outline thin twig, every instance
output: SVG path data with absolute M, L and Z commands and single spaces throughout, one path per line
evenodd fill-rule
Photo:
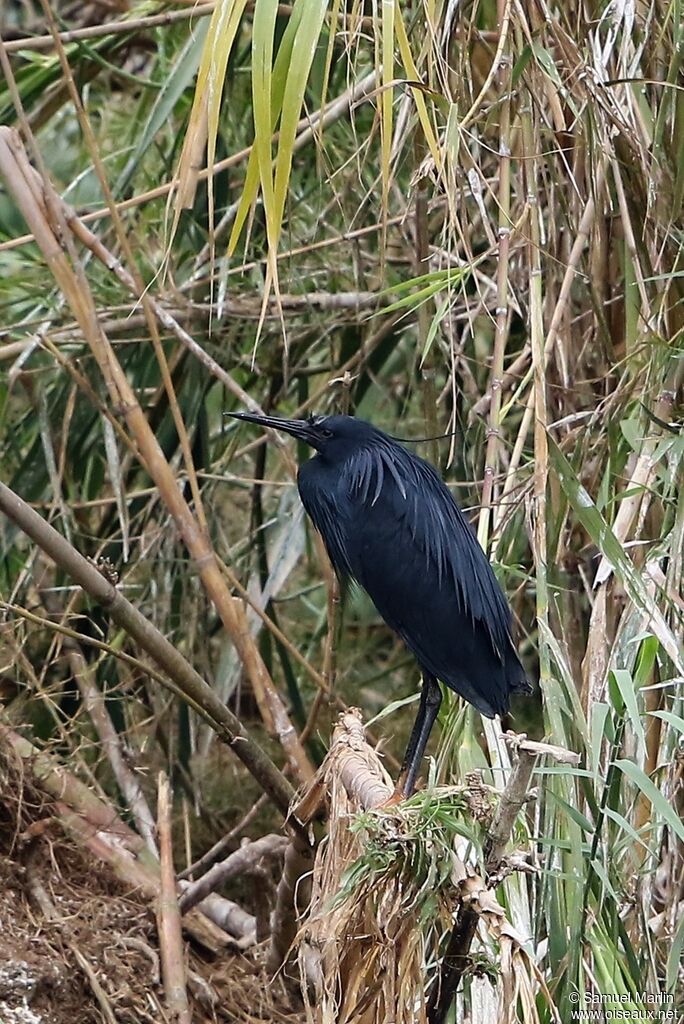
M 178 874 L 178 878 L 192 880 L 195 875 L 199 875 L 207 870 L 227 852 L 235 841 L 260 812 L 266 799 L 266 794 L 262 794 L 239 822 L 224 836 L 220 839 L 204 854 L 195 862 Z
M 328 624 L 324 650 L 322 685 L 319 688 L 300 736 L 300 740 L 303 744 L 309 739 L 313 732 L 319 714 L 324 702 L 332 699 L 335 686 L 337 651 L 337 633 L 339 625 L 340 591 L 338 578 L 333 572 L 328 579 L 327 594 Z
M 262 858 L 280 856 L 289 844 L 286 837 L 274 834 L 269 834 L 251 842 L 247 842 L 224 860 L 216 864 L 201 877 L 185 889 L 179 903 L 181 914 L 186 912 L 233 877 L 249 873 Z
M 88 664 L 80 648 L 72 640 L 66 639 L 64 645 L 71 670 L 100 741 L 104 753 L 108 759 L 118 786 L 124 799 L 128 805 L 135 825 L 151 852 L 158 856 L 154 835 L 154 820 L 138 778 L 129 766 L 121 748 L 120 738 L 108 712 L 105 700 L 95 680 L 94 666 Z
M 216 6 L 215 2 L 196 5 L 186 10 L 164 12 L 156 15 L 87 26 L 77 29 L 61 32 L 58 37 L 62 45 L 81 40 L 89 40 L 121 34 L 132 34 L 147 29 L 203 17 L 211 14 Z M 56 42 L 53 34 L 38 36 L 30 36 L 6 41 L 4 45 L 6 52 L 31 51 L 39 51 L 52 49 Z

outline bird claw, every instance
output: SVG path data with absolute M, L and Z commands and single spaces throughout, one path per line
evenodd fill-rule
M 381 810 L 392 810 L 409 798 L 415 793 L 416 789 L 414 784 L 409 792 L 406 791 L 406 775 L 402 772 L 397 781 L 392 795 L 377 808 Z
M 405 798 L 402 791 L 395 789 L 391 796 L 381 804 L 379 805 L 377 809 L 383 811 L 393 811 L 399 804 L 403 802 Z

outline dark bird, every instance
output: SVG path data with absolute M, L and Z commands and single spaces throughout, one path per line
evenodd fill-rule
M 339 579 L 356 581 L 368 594 L 385 623 L 400 636 L 419 663 L 424 678 L 420 703 L 396 791 L 405 796 L 413 792 L 424 750 L 441 702 L 440 680 L 490 718 L 508 711 L 511 692 L 531 690 L 512 641 L 510 608 L 472 528 L 434 467 L 369 422 L 343 415 L 313 417 L 302 421 L 239 412 L 231 416 L 290 434 L 314 448 L 317 454 L 298 469 L 298 488 L 303 505 L 323 541 Z

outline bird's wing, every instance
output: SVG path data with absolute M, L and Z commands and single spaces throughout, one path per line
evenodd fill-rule
M 434 615 L 436 605 L 451 596 L 453 604 L 451 611 L 466 623 L 478 622 L 488 635 L 494 652 L 503 663 L 512 647 L 509 608 L 491 567 L 471 527 L 439 475 L 431 465 L 404 449 L 394 446 L 369 450 L 363 459 L 355 459 L 346 473 L 347 485 L 355 512 L 351 543 L 358 553 L 350 566 L 352 574 L 369 593 L 385 618 L 373 591 L 389 589 L 385 584 L 402 572 L 404 583 L 395 585 L 404 595 L 408 584 L 413 586 L 414 593 L 423 592 L 423 605 L 426 614 Z M 401 599 L 388 593 L 380 596 L 387 613 L 397 618 L 394 607 Z M 414 577 L 410 584 L 406 573 Z
M 528 688 L 510 636 L 510 612 L 495 576 L 471 528 L 436 471 L 430 465 L 389 441 L 386 448 L 375 439 L 374 445 L 358 450 L 344 464 L 332 466 L 315 457 L 300 468 L 298 482 L 303 505 L 322 537 L 339 577 L 355 579 L 368 594 L 386 623 L 399 634 L 424 669 L 453 688 L 489 717 L 507 710 L 510 690 Z

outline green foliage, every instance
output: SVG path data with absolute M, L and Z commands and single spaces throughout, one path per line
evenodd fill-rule
M 454 842 L 458 837 L 466 839 L 476 849 L 480 849 L 480 838 L 470 814 L 465 793 L 457 788 L 450 790 L 429 788 L 416 794 L 390 814 L 384 811 L 369 811 L 357 816 L 350 824 L 351 832 L 361 836 L 363 854 L 343 872 L 340 888 L 334 899 L 335 904 L 356 899 L 363 888 L 380 893 L 386 890 L 390 877 L 399 882 L 404 894 L 404 911 L 415 913 L 419 921 L 430 924 L 437 901 L 453 898 L 453 858 Z

